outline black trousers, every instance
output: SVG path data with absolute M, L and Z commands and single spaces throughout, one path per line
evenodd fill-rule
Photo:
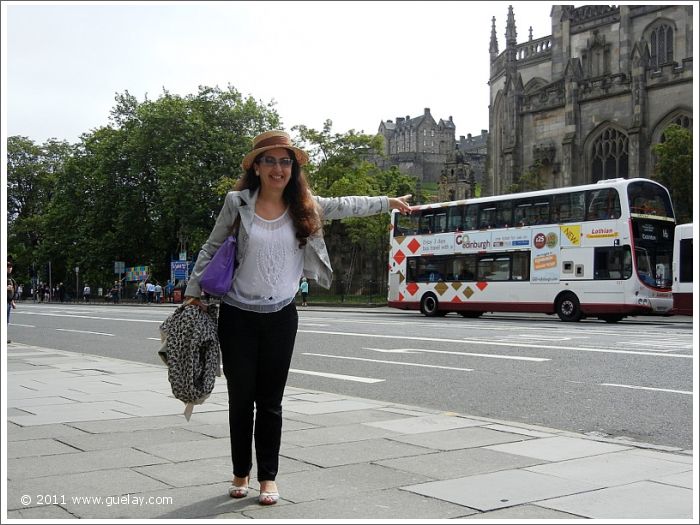
M 282 400 L 292 357 L 295 339 L 298 327 L 298 315 L 294 302 L 279 311 L 272 313 L 257 313 L 247 311 L 222 303 L 219 314 L 218 331 L 229 398 L 229 423 L 233 474 L 238 477 L 248 476 L 252 467 L 252 443 L 254 435 L 258 481 L 274 481 L 278 471 L 282 423 Z

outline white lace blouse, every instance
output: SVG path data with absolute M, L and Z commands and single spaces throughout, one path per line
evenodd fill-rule
M 303 270 L 303 250 L 299 248 L 292 219 L 287 211 L 275 220 L 266 220 L 255 214 L 247 243 L 239 243 L 239 248 L 244 248 L 237 255 L 240 264 L 236 269 L 231 290 L 222 300 L 227 303 L 245 310 L 265 313 L 279 311 L 294 300 Z

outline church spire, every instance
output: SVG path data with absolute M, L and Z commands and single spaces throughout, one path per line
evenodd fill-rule
M 498 54 L 498 43 L 496 33 L 496 26 L 495 24 L 496 20 L 495 15 L 492 19 L 492 23 L 490 43 L 489 51 L 492 60 L 494 60 Z
M 517 34 L 514 17 L 512 5 L 508 6 L 508 12 L 506 32 L 506 47 L 517 46 Z

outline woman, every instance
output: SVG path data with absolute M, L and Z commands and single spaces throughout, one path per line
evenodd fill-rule
M 282 422 L 282 401 L 298 326 L 298 317 L 294 301 L 299 278 L 303 275 L 328 288 L 332 279 L 332 271 L 322 233 L 322 220 L 356 216 L 368 216 L 396 209 L 403 213 L 409 213 L 408 195 L 399 198 L 377 197 L 320 198 L 312 194 L 301 168 L 308 162 L 308 154 L 293 145 L 288 134 L 281 131 L 269 131 L 255 137 L 252 150 L 243 158 L 242 167 L 245 172 L 232 192 L 228 193 L 211 234 L 200 252 L 185 292 L 186 302 L 205 308 L 200 299 L 199 281 L 205 268 L 239 218 L 236 270 L 230 291 L 223 297 L 219 314 L 218 331 L 228 392 L 230 436 L 234 478 L 228 492 L 231 497 L 240 498 L 248 494 L 249 473 L 252 467 L 252 440 L 254 434 L 257 466 L 257 478 L 260 484 L 259 504 L 274 505 L 280 497 L 275 481 L 278 469 Z

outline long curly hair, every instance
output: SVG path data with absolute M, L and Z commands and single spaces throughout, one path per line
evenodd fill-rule
M 293 151 L 287 149 L 293 162 L 290 180 L 283 192 L 283 198 L 289 209 L 296 232 L 296 237 L 299 242 L 299 248 L 303 248 L 306 244 L 309 236 L 321 231 L 322 223 L 316 203 L 305 176 L 299 164 Z M 234 189 L 239 191 L 245 189 L 255 192 L 260 188 L 260 180 L 256 173 L 256 166 L 265 152 L 257 156 L 249 168 L 245 171 L 243 176 L 236 183 Z

